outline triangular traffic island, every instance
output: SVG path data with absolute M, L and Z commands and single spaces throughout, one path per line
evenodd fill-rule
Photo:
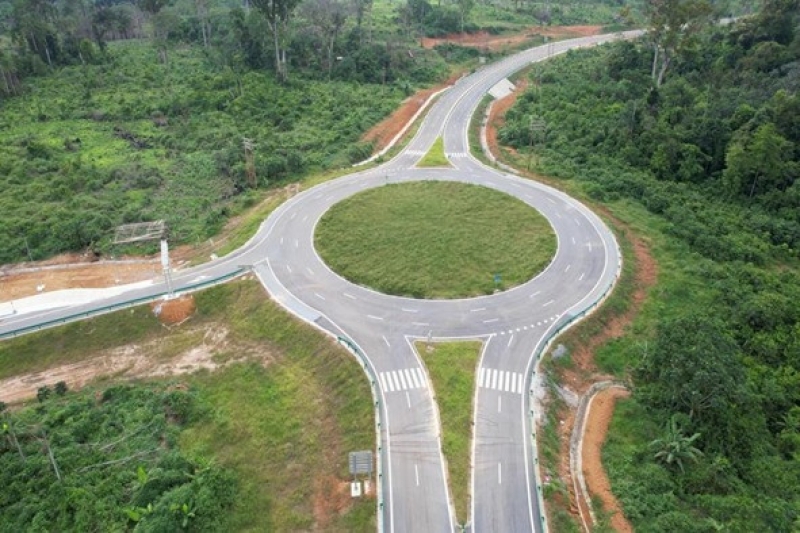
M 483 346 L 482 341 L 466 341 L 433 343 L 419 341 L 414 344 L 416 350 L 423 360 L 429 374 L 434 395 L 438 407 L 441 429 L 441 444 L 448 471 L 448 481 L 458 524 L 465 524 L 469 517 L 471 476 L 471 451 L 473 412 L 476 368 Z
M 416 166 L 420 168 L 453 168 L 445 152 L 443 137 L 439 136 L 434 142 L 426 154 L 417 162 Z

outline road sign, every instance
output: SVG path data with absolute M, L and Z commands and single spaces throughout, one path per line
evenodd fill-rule
M 351 475 L 364 474 L 371 475 L 373 468 L 373 460 L 371 451 L 359 451 L 355 452 L 350 452 L 349 457 L 349 469 Z
M 501 276 L 499 273 L 495 273 L 494 276 L 494 282 L 495 284 L 499 284 L 501 281 Z

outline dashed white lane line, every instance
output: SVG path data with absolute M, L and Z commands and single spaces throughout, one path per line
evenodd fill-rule
M 548 197 L 547 199 L 550 203 L 555 204 L 557 204 L 557 202 L 551 198 Z
M 498 484 L 502 484 L 502 464 L 500 463 L 498 463 Z
M 576 240 L 574 236 L 571 239 L 573 245 L 577 244 L 576 243 Z
M 373 315 L 367 315 L 368 318 L 375 320 L 383 321 L 384 319 L 384 318 Z
M 483 321 L 483 323 L 487 324 L 490 323 L 498 322 L 499 320 L 499 318 L 491 318 L 493 319 L 488 319 Z
M 584 279 L 585 273 L 582 273 L 579 278 L 579 281 L 582 281 Z
M 477 312 L 484 311 L 487 309 L 483 307 L 482 307 L 480 308 L 471 309 L 470 312 Z
M 306 222 L 308 218 L 308 215 L 306 215 L 302 218 L 302 222 Z
M 542 307 L 545 307 L 552 304 L 553 302 L 554 304 L 554 300 L 551 300 L 547 302 L 542 305 Z
M 529 296 L 529 298 L 533 298 L 541 293 L 541 291 L 537 291 L 533 293 Z
M 292 273 L 292 269 L 291 266 L 287 265 L 286 266 L 286 267 L 289 273 Z
M 429 323 L 421 322 L 412 322 L 412 325 L 419 326 L 427 326 L 431 325 Z
M 345 292 L 346 293 L 343 293 L 344 296 L 352 300 L 356 300 L 357 298 L 354 296 L 350 294 Z
M 308 267 L 306 267 L 306 269 L 309 274 L 309 275 L 314 276 L 314 273 L 312 269 Z
M 281 237 L 280 240 L 280 245 L 283 245 L 284 243 L 284 237 Z
M 299 240 L 295 239 L 294 242 L 295 248 L 299 248 Z
M 384 341 L 387 346 L 387 347 L 391 347 L 391 345 L 387 338 L 384 336 L 382 336 L 382 337 Z
M 571 263 L 569 266 L 568 264 L 564 271 L 565 273 L 569 271 L 571 267 Z
M 295 212 L 293 212 L 290 217 L 290 220 L 294 220 L 295 216 L 296 218 L 297 213 Z
M 512 333 L 512 336 L 511 334 L 508 342 L 507 347 L 511 347 L 510 346 L 512 343 L 514 337 Z
M 410 410 L 411 409 L 411 405 L 410 394 L 407 390 L 406 392 L 407 405 Z
M 326 298 L 320 294 L 315 292 L 315 296 L 324 301 L 326 300 Z
M 580 226 L 581 224 L 579 220 L 580 219 L 574 219 L 574 220 L 576 224 L 576 225 Z
M 404 312 L 413 313 L 417 313 L 418 311 L 417 309 L 403 308 L 400 309 Z
M 587 242 L 587 246 L 589 250 L 589 252 L 592 252 L 592 245 L 590 241 L 588 244 Z
M 418 465 L 416 463 L 414 466 L 415 471 L 416 485 L 417 486 L 421 485 L 420 484 L 419 475 Z
M 499 395 L 498 398 L 498 413 L 501 413 L 502 409 L 502 396 Z

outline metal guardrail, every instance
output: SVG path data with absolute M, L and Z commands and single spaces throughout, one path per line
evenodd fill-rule
M 614 278 L 599 297 L 589 306 L 576 314 L 568 316 L 566 321 L 547 334 L 541 347 L 535 354 L 536 362 L 533 367 L 532 373 L 529 378 L 537 372 L 543 354 L 547 351 L 554 340 L 562 333 L 599 308 L 615 287 L 622 271 L 622 255 L 617 242 L 612 236 L 617 252 L 618 259 L 617 270 Z M 543 485 L 541 479 L 538 450 L 536 435 L 536 423 L 533 409 L 529 407 L 529 422 L 531 429 L 531 441 L 532 455 L 534 462 L 535 481 L 537 497 L 539 506 L 542 530 L 547 533 L 548 527 L 546 520 L 543 490 Z M 531 386 L 528 392 L 528 401 L 530 406 L 534 392 Z
M 73 314 L 36 324 L 0 333 L 0 339 L 14 338 L 26 334 L 89 318 L 140 305 L 154 301 L 169 294 L 165 291 L 151 295 L 120 302 L 88 311 Z M 222 283 L 244 274 L 247 270 L 239 268 L 229 274 L 185 286 L 174 292 L 179 293 L 192 292 Z
M 382 425 L 381 406 L 378 391 L 377 377 L 374 370 L 366 357 L 355 343 L 346 337 L 341 336 L 337 336 L 337 341 L 344 346 L 355 356 L 370 379 L 370 385 L 373 397 L 376 416 L 375 417 L 375 425 L 377 437 L 376 472 L 376 485 L 377 503 L 378 511 L 377 516 L 379 533 L 385 531 L 384 517 L 383 462 L 383 446 L 381 436 Z

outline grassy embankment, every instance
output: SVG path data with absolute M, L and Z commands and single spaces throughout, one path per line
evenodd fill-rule
M 374 448 L 374 422 L 371 395 L 361 369 L 349 354 L 314 329 L 296 320 L 265 297 L 261 287 L 252 281 L 229 283 L 197 294 L 198 313 L 186 324 L 202 330 L 217 324 L 229 329 L 229 348 L 214 355 L 221 362 L 237 356 L 240 351 L 265 355 L 258 361 L 238 363 L 212 373 L 201 373 L 183 378 L 214 411 L 211 419 L 183 431 L 179 438 L 181 450 L 235 471 L 240 489 L 229 522 L 229 530 L 267 531 L 306 530 L 321 526 L 329 530 L 370 531 L 375 529 L 375 503 L 373 499 L 356 500 L 350 508 L 349 493 L 343 498 L 338 483 L 347 479 L 347 452 Z M 4 377 L 89 358 L 98 350 L 157 340 L 171 354 L 202 344 L 204 339 L 181 337 L 181 328 L 168 333 L 144 306 L 0 343 L 0 376 Z
M 386 293 L 424 298 L 450 298 L 489 294 L 496 289 L 494 274 L 501 274 L 500 289 L 516 286 L 530 279 L 547 265 L 555 252 L 555 239 L 550 226 L 540 214 L 522 202 L 502 193 L 482 187 L 451 182 L 418 182 L 398 185 L 394 184 L 363 192 L 339 203 L 323 216 L 316 233 L 315 244 L 323 259 L 335 270 L 350 280 Z
M 432 344 L 432 351 L 428 351 L 424 342 L 416 342 L 415 347 L 424 361 L 431 379 L 440 414 L 442 437 L 442 449 L 447 463 L 449 484 L 455 509 L 457 521 L 465 525 L 469 518 L 471 471 L 471 452 L 473 409 L 473 399 L 475 391 L 475 374 L 483 343 L 478 341 L 465 341 L 463 342 L 446 342 Z

